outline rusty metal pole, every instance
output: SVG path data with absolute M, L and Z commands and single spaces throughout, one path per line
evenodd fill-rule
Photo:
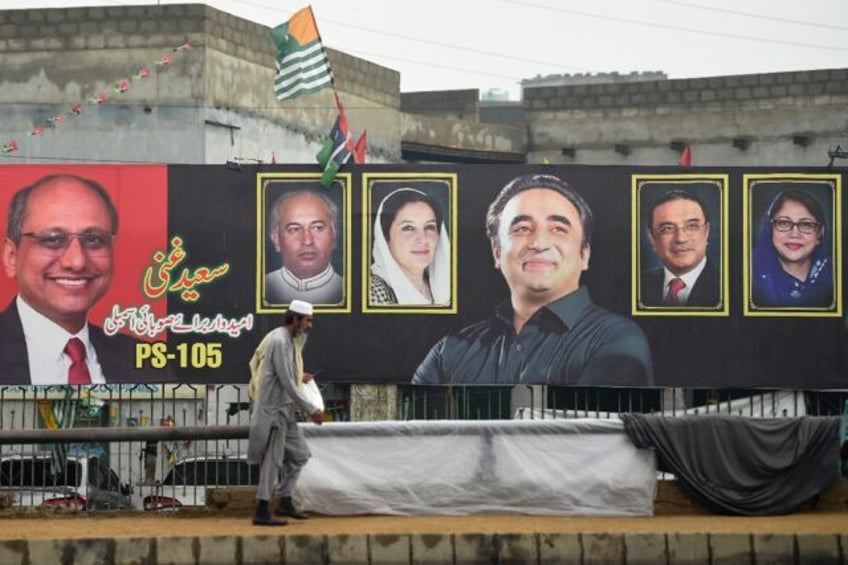
M 0 445 L 15 444 L 29 444 L 99 442 L 138 441 L 169 441 L 235 439 L 247 439 L 249 428 L 248 424 L 236 426 L 206 426 L 186 427 L 168 426 L 146 427 L 107 427 L 52 429 L 30 429 L 0 430 Z

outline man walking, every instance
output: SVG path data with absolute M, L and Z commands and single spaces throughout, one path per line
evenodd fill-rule
M 254 525 L 286 525 L 286 520 L 272 517 L 269 503 L 274 492 L 279 498 L 274 515 L 305 519 L 306 515 L 296 510 L 293 504 L 292 495 L 301 470 L 311 455 L 302 432 L 298 427 L 294 411 L 298 408 L 317 424 L 322 423 L 323 410 L 311 402 L 304 392 L 304 384 L 313 377 L 303 371 L 302 351 L 313 322 L 313 304 L 293 299 L 285 315 L 283 326 L 272 331 L 266 341 L 265 354 L 261 366 L 261 380 L 255 395 L 248 444 L 248 462 L 260 465 L 259 484 L 257 490 L 257 506 L 253 519 Z

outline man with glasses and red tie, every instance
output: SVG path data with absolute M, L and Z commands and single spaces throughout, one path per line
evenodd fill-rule
M 710 232 L 709 210 L 697 196 L 681 189 L 671 189 L 650 206 L 646 218 L 647 235 L 654 252 L 662 262 L 663 266 L 641 272 L 639 293 L 640 305 L 648 307 L 681 308 L 718 308 L 721 304 L 719 271 L 706 255 Z
M 113 275 L 113 241 L 118 231 L 118 213 L 106 190 L 94 181 L 70 174 L 59 174 L 44 177 L 17 192 L 10 203 L 6 235 L 2 253 L 3 268 L 7 276 L 17 281 L 18 295 L 0 316 L 0 384 L 90 384 L 145 381 L 152 377 L 134 369 L 135 339 L 124 335 L 106 336 L 102 329 L 87 322 L 88 310 L 108 291 Z

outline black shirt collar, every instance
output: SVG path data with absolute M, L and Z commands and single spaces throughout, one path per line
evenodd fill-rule
M 553 317 L 546 313 L 552 314 L 554 318 L 567 328 L 573 328 L 581 318 L 584 312 L 592 303 L 588 290 L 584 285 L 576 290 L 542 307 L 531 317 L 530 321 L 539 320 L 540 324 L 543 316 L 549 319 Z M 506 300 L 497 306 L 494 313 L 497 321 L 513 329 L 513 310 L 510 300 Z

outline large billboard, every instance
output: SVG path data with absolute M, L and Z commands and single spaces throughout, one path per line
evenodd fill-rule
M 315 326 L 305 350 L 305 365 L 324 382 L 620 386 L 749 387 L 828 389 L 848 386 L 842 271 L 843 172 L 831 169 L 628 167 L 528 165 L 348 165 L 329 188 L 322 187 L 317 167 L 305 165 L 242 166 L 239 170 L 209 165 L 50 165 L 0 165 L 0 204 L 7 231 L 2 252 L 4 275 L 0 293 L 0 384 L 123 383 L 247 383 L 249 359 L 263 335 L 281 323 L 287 304 L 296 297 L 315 304 Z

